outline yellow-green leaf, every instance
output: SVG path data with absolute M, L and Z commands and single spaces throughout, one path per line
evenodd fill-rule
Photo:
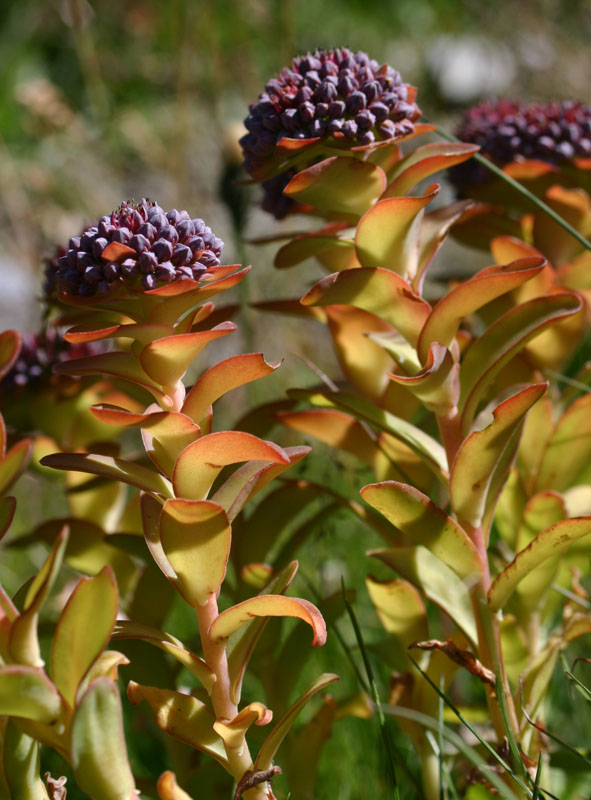
M 7 665 L 0 668 L 0 715 L 20 717 L 46 723 L 52 723 L 59 717 L 61 706 L 61 699 L 55 687 L 41 670 L 33 667 L 20 665 Z

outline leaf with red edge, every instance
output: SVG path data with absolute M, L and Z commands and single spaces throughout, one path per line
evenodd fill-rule
M 184 599 L 193 606 L 206 604 L 212 594 L 217 593 L 225 577 L 231 542 L 231 527 L 224 511 L 218 504 L 208 501 L 173 499 L 165 502 L 160 519 L 159 537 L 162 549 L 176 576 L 173 582 Z
M 154 341 L 144 347 L 141 352 L 139 358 L 141 365 L 151 379 L 161 386 L 173 386 L 179 381 L 195 358 L 200 354 L 207 344 L 236 330 L 236 325 L 230 322 L 222 323 L 211 330 L 175 335 Z
M 361 489 L 361 495 L 366 502 L 382 514 L 399 530 L 404 534 L 410 544 L 423 546 L 450 568 L 462 579 L 478 576 L 483 568 L 480 557 L 465 531 L 457 523 L 420 491 L 409 485 L 393 481 L 375 484 L 371 484 Z
M 71 727 L 71 762 L 75 775 L 77 786 L 93 800 L 131 800 L 137 796 L 134 779 L 129 765 L 123 727 L 121 701 L 117 685 L 107 678 L 103 677 L 95 680 L 84 693 L 76 709 Z
M 296 238 L 281 247 L 275 257 L 274 264 L 279 269 L 285 269 L 296 265 L 309 258 L 318 256 L 325 251 L 343 251 L 343 257 L 355 256 L 354 240 L 337 236 L 339 235 L 308 234 Z
M 387 269 L 369 267 L 341 272 L 328 276 L 315 285 L 302 299 L 302 304 L 326 306 L 337 305 L 347 305 L 362 309 L 381 318 L 394 327 L 412 344 L 416 344 L 420 330 L 424 324 L 431 310 L 429 304 L 413 292 L 409 285 L 397 273 Z
M 205 498 L 217 476 L 224 466 L 247 461 L 262 461 L 289 465 L 290 461 L 286 453 L 277 445 L 246 433 L 234 431 L 224 431 L 209 434 L 189 445 L 178 457 L 173 474 L 173 484 L 176 497 L 194 500 L 200 500 Z
M 282 719 L 278 721 L 260 749 L 255 762 L 255 768 L 261 770 L 269 769 L 278 749 L 304 707 L 313 696 L 324 689 L 332 683 L 339 680 L 339 676 L 329 673 L 325 673 L 314 680 L 305 691 L 289 709 Z
M 501 403 L 494 409 L 492 422 L 483 429 L 472 433 L 463 441 L 455 458 L 450 477 L 450 487 L 451 503 L 457 518 L 465 520 L 474 527 L 478 527 L 481 523 L 495 470 L 507 448 L 523 423 L 525 415 L 531 407 L 546 391 L 547 383 L 540 383 L 529 386 Z
M 61 699 L 55 687 L 41 670 L 28 666 L 12 664 L 0 667 L 0 714 L 8 716 L 14 716 L 46 723 L 52 723 L 59 717 L 61 706 Z
M 250 267 L 246 267 L 230 274 L 226 274 L 226 270 L 236 270 L 238 265 L 232 265 L 224 268 L 219 268 L 218 275 L 224 275 L 219 279 L 215 279 L 211 281 L 200 281 L 192 291 L 176 294 L 171 290 L 183 282 L 173 283 L 144 294 L 153 297 L 154 305 L 149 316 L 149 321 L 153 323 L 161 323 L 173 325 L 186 313 L 218 294 L 233 287 L 242 281 L 250 271 Z M 164 289 L 168 290 L 165 294 Z
M 214 402 L 228 392 L 272 373 L 279 367 L 281 362 L 267 362 L 261 354 L 246 354 L 232 357 L 220 362 L 209 369 L 199 378 L 187 395 L 181 410 L 186 415 L 199 425 L 203 434 L 211 432 L 211 416 L 210 409 Z
M 4 494 L 23 472 L 28 464 L 32 454 L 32 441 L 28 439 L 23 439 L 15 444 L 12 448 L 5 453 L 3 458 L 0 458 L 0 494 Z M 3 437 L 0 434 L 0 445 Z
M 239 468 L 220 486 L 211 499 L 225 509 L 229 519 L 233 521 L 238 514 L 248 502 L 276 477 L 304 458 L 310 451 L 309 447 L 302 446 L 286 447 L 284 452 L 288 458 L 288 463 L 263 463 L 255 461 L 246 464 Z
M 417 590 L 408 582 L 400 579 L 386 580 L 380 580 L 368 575 L 366 582 L 368 593 L 380 620 L 385 630 L 400 642 L 403 648 L 407 648 L 411 644 L 428 638 L 429 632 L 425 603 Z
M 72 327 L 65 333 L 64 337 L 67 342 L 74 344 L 87 343 L 117 336 L 120 329 L 126 327 L 119 324 L 115 324 L 105 325 L 104 320 L 90 325 L 83 323 Z
M 537 248 L 546 255 L 550 262 L 556 267 L 569 262 L 581 252 L 581 247 L 580 243 L 544 212 L 536 209 L 534 216 L 534 243 Z M 554 185 L 546 192 L 544 199 L 547 204 L 576 230 L 588 236 L 591 229 L 591 199 L 588 193 L 582 189 L 568 189 L 559 185 Z
M 0 498 L 0 541 L 9 528 L 13 520 L 16 508 L 16 497 L 9 496 Z
M 444 206 L 429 213 L 425 213 L 422 219 L 417 271 L 411 283 L 415 292 L 422 294 L 422 289 L 428 268 L 442 245 L 450 229 L 466 212 L 474 203 L 470 200 L 464 200 Z
M 214 713 L 201 701 L 190 695 L 166 689 L 140 685 L 130 680 L 127 691 L 130 702 L 137 707 L 144 699 L 153 710 L 158 727 L 166 733 L 196 749 L 207 754 L 224 766 L 228 764 L 223 741 L 213 728 L 216 719 Z
M 224 642 L 243 625 L 255 617 L 293 617 L 301 619 L 311 627 L 314 633 L 312 646 L 322 646 L 326 640 L 326 627 L 323 619 L 317 608 L 307 600 L 279 595 L 264 594 L 248 599 L 224 611 L 214 620 L 209 630 L 209 635 L 212 640 L 218 643 Z
M 81 578 L 70 596 L 59 618 L 53 639 L 51 654 L 51 674 L 57 688 L 67 704 L 73 709 L 76 704 L 76 697 L 79 685 L 92 664 L 108 644 L 119 609 L 119 598 L 115 578 L 109 567 L 105 567 L 95 578 Z
M 56 453 L 42 458 L 40 463 L 44 466 L 70 471 L 77 471 L 96 475 L 129 484 L 148 492 L 170 497 L 172 496 L 172 487 L 166 479 L 154 471 L 138 464 L 121 459 L 97 454 L 71 453 Z
M 243 677 L 255 647 L 268 621 L 269 617 L 253 617 L 250 621 L 244 624 L 229 640 L 226 648 L 227 652 L 232 701 L 237 705 L 240 701 Z M 259 594 L 258 596 L 284 594 L 294 578 L 298 568 L 298 561 L 293 561 L 275 575 Z
M 425 196 L 419 197 L 398 197 L 379 200 L 360 220 L 356 230 L 355 243 L 358 258 L 363 267 L 382 267 L 393 271 L 406 279 L 412 279 L 417 273 L 421 223 L 424 209 L 439 192 L 439 187 L 434 185 L 427 188 Z
M 125 620 L 118 620 L 115 625 L 111 640 L 123 640 L 134 639 L 146 642 L 164 651 L 174 658 L 187 669 L 195 675 L 209 693 L 216 679 L 215 675 L 203 659 L 187 649 L 183 643 L 171 635 L 141 623 Z
M 381 199 L 405 195 L 421 181 L 436 173 L 468 160 L 480 149 L 477 145 L 462 143 L 441 143 L 437 142 L 421 146 L 413 150 L 410 154 L 400 161 L 396 165 L 389 175 L 389 184 Z
M 534 277 L 543 270 L 546 262 L 542 256 L 523 258 L 502 266 L 493 266 L 482 270 L 469 280 L 463 282 L 437 303 L 421 331 L 417 348 L 420 359 L 425 361 L 431 342 L 437 342 L 447 347 L 451 344 L 463 320 L 488 303 Z
M 0 380 L 8 373 L 14 364 L 18 356 L 21 345 L 21 335 L 15 330 L 6 330 L 0 334 Z
M 324 214 L 332 212 L 358 218 L 381 196 L 386 187 L 386 175 L 381 168 L 367 161 L 362 161 L 348 157 L 331 157 L 298 172 L 290 181 L 283 191 L 285 195 L 295 200 L 316 207 Z
M 388 375 L 393 382 L 405 387 L 417 397 L 427 409 L 439 414 L 445 414 L 455 408 L 459 393 L 459 381 L 458 376 L 459 366 L 448 349 L 437 342 L 433 342 L 430 346 L 424 367 L 414 374 L 403 375 L 396 373 Z
M 242 708 L 231 720 L 217 720 L 214 724 L 214 729 L 224 741 L 227 748 L 231 750 L 237 750 L 241 751 L 244 746 L 246 734 L 251 725 L 264 726 L 271 722 L 273 715 L 272 711 L 261 703 L 257 702 L 253 702 Z
M 504 606 L 520 582 L 524 578 L 542 563 L 548 559 L 566 552 L 570 549 L 572 543 L 585 536 L 591 535 L 591 516 L 585 516 L 561 521 L 547 528 L 536 536 L 529 546 L 518 552 L 513 560 L 495 579 L 489 591 L 489 604 L 492 611 L 497 611 Z
M 76 376 L 94 374 L 107 375 L 127 380 L 144 388 L 152 394 L 157 401 L 166 406 L 170 407 L 172 402 L 162 389 L 144 371 L 133 354 L 126 352 L 113 352 L 103 353 L 84 358 L 70 360 L 57 365 L 54 370 L 60 374 L 72 375 Z
M 555 322 L 578 312 L 583 305 L 580 296 L 571 293 L 563 292 L 534 299 L 511 310 L 490 326 L 484 334 L 472 344 L 463 360 L 460 370 L 460 380 L 461 390 L 458 408 L 462 415 L 462 427 L 464 431 L 469 429 L 478 406 L 488 387 L 503 367 L 532 339 Z
M 159 409 L 141 413 L 135 413 L 107 404 L 90 407 L 92 414 L 101 421 L 107 424 L 138 427 L 142 429 L 142 437 L 146 451 L 157 467 L 168 476 L 171 476 L 177 457 L 187 445 L 196 440 L 201 434 L 200 428 L 185 414 L 177 412 L 164 412 Z

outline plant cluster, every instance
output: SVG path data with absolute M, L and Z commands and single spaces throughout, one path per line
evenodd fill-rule
M 207 345 L 237 329 L 211 299 L 242 282 L 249 269 L 219 263 L 223 244 L 199 218 L 149 202 L 126 203 L 71 240 L 46 267 L 46 287 L 54 310 L 49 330 L 27 345 L 14 330 L 0 335 L 1 397 L 6 420 L 0 435 L 0 533 L 8 532 L 17 502 L 7 491 L 32 459 L 37 470 L 65 472 L 68 512 L 9 542 L 14 549 L 44 542 L 50 551 L 39 572 L 14 595 L 0 591 L 0 798 L 63 798 L 64 779 L 40 776 L 40 748 L 55 750 L 72 771 L 78 787 L 94 800 L 126 800 L 139 794 L 169 800 L 218 797 L 270 800 L 280 796 L 282 767 L 294 797 L 313 798 L 319 754 L 337 720 L 350 715 L 377 718 L 388 749 L 390 716 L 412 743 L 418 769 L 397 752 L 386 789 L 398 797 L 549 797 L 566 777 L 553 770 L 552 722 L 543 704 L 555 666 L 570 644 L 590 633 L 587 554 L 591 535 L 591 402 L 584 348 L 588 345 L 591 284 L 588 109 L 574 102 L 526 109 L 505 100 L 470 111 L 458 142 L 413 142 L 436 128 L 420 121 L 415 92 L 395 70 L 360 53 L 342 49 L 307 53 L 272 80 L 250 110 L 242 143 L 246 170 L 265 190 L 263 206 L 276 216 L 304 214 L 320 222 L 316 230 L 292 234 L 277 252 L 275 266 L 284 270 L 314 256 L 327 274 L 300 298 L 265 299 L 258 309 L 314 319 L 333 346 L 342 373 L 289 391 L 289 399 L 242 417 L 231 430 L 214 430 L 213 406 L 229 392 L 272 374 L 278 366 L 257 353 L 229 357 L 200 372 L 191 386 L 185 376 Z M 346 508 L 361 532 L 369 528 L 383 540 L 365 587 L 387 637 L 366 643 L 355 616 L 353 592 L 309 599 L 288 593 L 313 522 L 292 526 L 299 511 L 314 504 L 320 519 Z M 306 627 L 280 628 L 276 621 L 295 618 L 312 629 L 312 645 L 322 645 L 346 606 L 368 671 L 357 695 L 325 702 L 299 729 L 293 727 L 304 706 L 339 677 L 325 672 L 292 699 L 301 677 L 309 674 Z M 275 421 L 359 459 L 374 478 L 351 499 L 316 481 L 283 477 L 310 452 L 306 445 L 283 447 L 264 438 Z M 127 697 L 141 715 L 148 706 L 168 745 L 170 768 L 147 779 L 136 774 L 126 748 L 118 668 L 130 669 Z M 491 252 L 493 264 L 433 295 L 428 271 L 449 234 Z M 479 148 L 504 171 L 474 183 L 465 177 Z M 449 205 L 436 205 L 441 186 L 431 180 L 449 169 L 463 195 Z M 478 746 L 466 746 L 442 711 L 444 704 L 480 738 Z M 181 639 L 163 629 L 173 613 L 189 614 L 191 633 Z M 66 585 L 61 603 L 51 593 L 65 566 L 82 576 Z M 534 205 L 508 193 L 503 176 L 524 182 Z M 370 659 L 390 674 L 387 695 L 381 701 Z M 134 646 L 154 649 L 149 664 L 141 663 Z M 569 751 L 588 767 L 588 753 L 572 745 Z M 362 553 L 361 533 L 351 545 Z

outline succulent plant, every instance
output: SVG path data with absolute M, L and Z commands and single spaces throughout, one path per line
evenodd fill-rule
M 86 229 L 81 236 L 73 237 L 65 254 L 50 262 L 46 274 L 46 285 L 50 290 L 54 282 L 59 291 L 69 295 L 90 296 L 107 293 L 115 284 L 122 283 L 129 289 L 140 286 L 148 290 L 183 279 L 199 280 L 212 267 L 218 266 L 223 243 L 200 218 L 192 219 L 187 212 L 174 209 L 166 212 L 154 202 L 144 199 L 137 203 L 123 203 L 109 215 L 103 216 L 97 224 Z
M 340 139 L 354 145 L 367 146 L 377 141 L 392 140 L 412 133 L 420 112 L 414 101 L 414 90 L 402 81 L 400 74 L 388 65 L 381 66 L 362 51 L 353 52 L 346 48 L 319 50 L 293 59 L 291 67 L 283 69 L 276 78 L 271 79 L 257 101 L 250 106 L 250 112 L 244 123 L 248 132 L 241 140 L 247 172 L 253 173 L 274 153 L 276 145 L 283 139 L 299 140 Z
M 578 158 L 591 158 L 591 105 L 585 105 L 578 101 L 567 101 L 544 104 L 526 105 L 512 100 L 503 99 L 496 101 L 485 101 L 469 109 L 457 129 L 456 136 L 461 140 L 479 145 L 482 153 L 501 167 L 514 161 L 537 160 L 556 165 L 560 165 Z M 485 168 L 475 162 L 469 162 L 453 169 L 452 178 L 459 185 L 482 183 L 491 175 Z

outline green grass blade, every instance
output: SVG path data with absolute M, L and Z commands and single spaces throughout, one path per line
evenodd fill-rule
M 521 774 L 527 782 L 532 782 L 529 774 L 525 768 L 514 733 L 508 719 L 505 694 L 502 679 L 497 675 L 496 682 L 496 692 L 499 704 L 499 707 L 512 758 L 513 765 Z
M 393 750 L 394 748 L 383 711 L 373 671 L 365 645 L 359 624 L 354 611 L 347 598 L 344 582 L 341 578 L 342 592 L 345 606 L 353 627 L 363 660 L 372 697 L 375 705 L 386 756 L 387 770 L 390 782 L 394 791 L 394 800 L 400 800 L 399 790 L 394 765 Z M 401 760 L 401 756 L 397 757 Z

